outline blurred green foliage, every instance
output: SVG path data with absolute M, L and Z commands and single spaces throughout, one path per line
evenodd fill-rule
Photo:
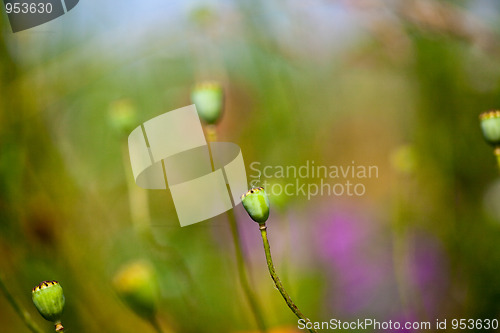
M 71 332 L 148 332 L 152 328 L 123 304 L 112 289 L 112 278 L 122 265 L 133 260 L 149 260 L 158 274 L 161 301 L 158 318 L 165 332 L 230 332 L 255 330 L 255 324 L 238 283 L 229 228 L 224 215 L 193 226 L 180 229 L 169 191 L 146 191 L 133 186 L 126 146 L 127 134 L 113 129 L 109 113 L 116 101 L 127 100 L 133 106 L 137 125 L 159 114 L 190 104 L 190 90 L 195 82 L 208 79 L 221 81 L 225 89 L 225 111 L 217 129 L 221 141 L 235 142 L 242 148 L 246 164 L 259 160 L 263 165 L 300 165 L 311 159 L 322 165 L 358 164 L 379 166 L 380 178 L 367 180 L 367 194 L 361 198 L 336 197 L 288 198 L 279 213 L 271 211 L 269 226 L 271 246 L 276 245 L 276 266 L 293 299 L 312 320 L 358 317 L 395 318 L 395 307 L 431 323 L 436 318 L 498 318 L 500 311 L 500 219 L 485 204 L 486 193 L 493 193 L 493 203 L 500 201 L 500 193 L 490 191 L 498 175 L 492 150 L 482 139 L 478 118 L 479 113 L 500 107 L 500 8 L 493 2 L 454 2 L 416 0 L 393 5 L 370 1 L 335 2 L 317 1 L 312 4 L 275 2 L 207 4 L 176 10 L 177 17 L 149 22 L 148 16 L 105 29 L 103 22 L 92 22 L 89 32 L 81 26 L 96 4 L 81 5 L 74 10 L 75 24 L 68 16 L 29 31 L 11 34 L 5 15 L 0 16 L 0 269 L 13 294 L 28 311 L 34 313 L 29 290 L 41 280 L 59 280 L 64 287 L 66 306 L 62 322 Z M 395 251 L 391 266 L 400 286 L 392 285 L 393 294 L 366 295 L 363 310 L 349 315 L 334 291 L 344 273 L 320 257 L 315 238 L 323 220 L 348 206 L 371 217 L 368 233 L 375 263 L 383 265 L 385 248 Z M 296 321 L 283 304 L 268 275 L 257 229 L 252 221 L 240 214 L 251 278 L 270 327 L 296 327 Z M 443 248 L 445 268 L 431 279 L 446 279 L 445 285 L 432 299 L 439 307 L 405 302 L 409 295 L 427 294 L 410 283 L 407 257 L 414 253 L 412 238 L 417 233 L 436 240 Z M 0 297 L 0 330 L 9 332 L 25 329 L 5 300 Z M 411 145 L 411 172 L 394 170 L 389 156 L 405 145 Z M 482 20 L 483 5 L 490 17 Z M 386 312 L 381 310 L 386 303 L 394 304 Z

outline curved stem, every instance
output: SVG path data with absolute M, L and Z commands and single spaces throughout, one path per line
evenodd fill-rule
M 251 288 L 247 277 L 247 273 L 245 268 L 244 259 L 242 248 L 235 216 L 232 209 L 227 212 L 227 213 L 230 226 L 235 249 L 235 253 L 236 255 L 238 272 L 240 281 L 248 302 L 253 313 L 258 327 L 261 332 L 267 332 L 266 326 L 263 317 L 262 313 L 252 289 Z
M 297 317 L 312 325 L 311 321 L 304 315 L 294 303 L 286 291 L 276 272 L 271 255 L 270 247 L 267 235 L 267 228 L 265 223 L 261 223 L 259 228 L 261 233 L 262 238 L 268 267 L 270 274 L 274 282 L 276 287 L 286 302 L 288 306 Z M 318 333 L 314 328 L 308 330 L 313 333 Z
M 32 319 L 28 312 L 21 307 L 14 297 L 7 288 L 0 273 L 0 288 L 5 296 L 7 300 L 12 307 L 25 324 L 32 332 L 37 333 L 44 333 Z

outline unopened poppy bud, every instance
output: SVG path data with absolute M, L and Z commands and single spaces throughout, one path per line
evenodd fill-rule
M 484 138 L 489 144 L 496 146 L 500 145 L 500 110 L 491 111 L 485 112 L 480 115 L 480 123 Z
M 159 288 L 156 273 L 154 269 L 149 263 L 142 261 L 137 261 L 124 266 L 115 276 L 113 282 L 114 287 L 117 293 L 128 306 L 141 317 L 148 319 L 153 318 L 156 312 L 159 298 Z
M 262 224 L 266 222 L 269 216 L 270 203 L 267 195 L 263 187 L 257 187 L 259 188 L 254 188 L 248 191 L 246 194 L 242 195 L 241 200 L 244 207 L 247 212 L 252 219 L 260 224 Z
M 218 121 L 222 114 L 224 101 L 223 87 L 218 82 L 204 82 L 196 85 L 191 92 L 191 100 L 195 105 L 199 116 L 206 124 L 214 124 Z
M 56 281 L 44 281 L 32 289 L 32 299 L 35 306 L 43 318 L 56 324 L 56 331 L 62 331 L 63 327 L 61 324 L 61 318 L 65 303 L 65 299 L 61 285 Z

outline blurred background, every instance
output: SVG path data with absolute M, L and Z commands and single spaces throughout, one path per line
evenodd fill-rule
M 31 289 L 43 280 L 59 280 L 67 299 L 62 323 L 71 332 L 154 332 L 153 327 L 130 309 L 116 292 L 116 276 L 132 263 L 147 263 L 158 281 L 158 321 L 164 332 L 258 332 L 255 322 L 239 283 L 231 232 L 225 215 L 181 229 L 169 191 L 145 191 L 134 185 L 126 144 L 129 130 L 162 113 L 190 104 L 190 92 L 195 83 L 209 79 L 222 83 L 225 93 L 224 115 L 217 126 L 218 139 L 240 145 L 247 167 L 256 160 L 264 165 L 302 165 L 311 160 L 320 165 L 377 165 L 378 177 L 362 180 L 367 192 L 362 196 L 273 196 L 268 235 L 279 275 L 297 305 L 313 321 L 365 319 L 427 321 L 449 318 L 500 318 L 500 180 L 492 148 L 483 141 L 477 116 L 482 112 L 500 107 L 500 3 L 494 0 L 462 1 L 413 0 L 403 1 L 352 0 L 274 1 L 82 1 L 71 12 L 42 26 L 12 34 L 4 11 L 0 23 L 0 273 L 11 293 L 45 332 L 52 326 L 41 318 L 31 302 Z M 251 281 L 269 328 L 277 332 L 297 332 L 297 321 L 280 297 L 268 274 L 258 228 L 240 207 L 235 209 Z M 0 293 L 0 332 L 29 332 L 5 298 Z M 261 179 L 273 183 L 284 179 Z

